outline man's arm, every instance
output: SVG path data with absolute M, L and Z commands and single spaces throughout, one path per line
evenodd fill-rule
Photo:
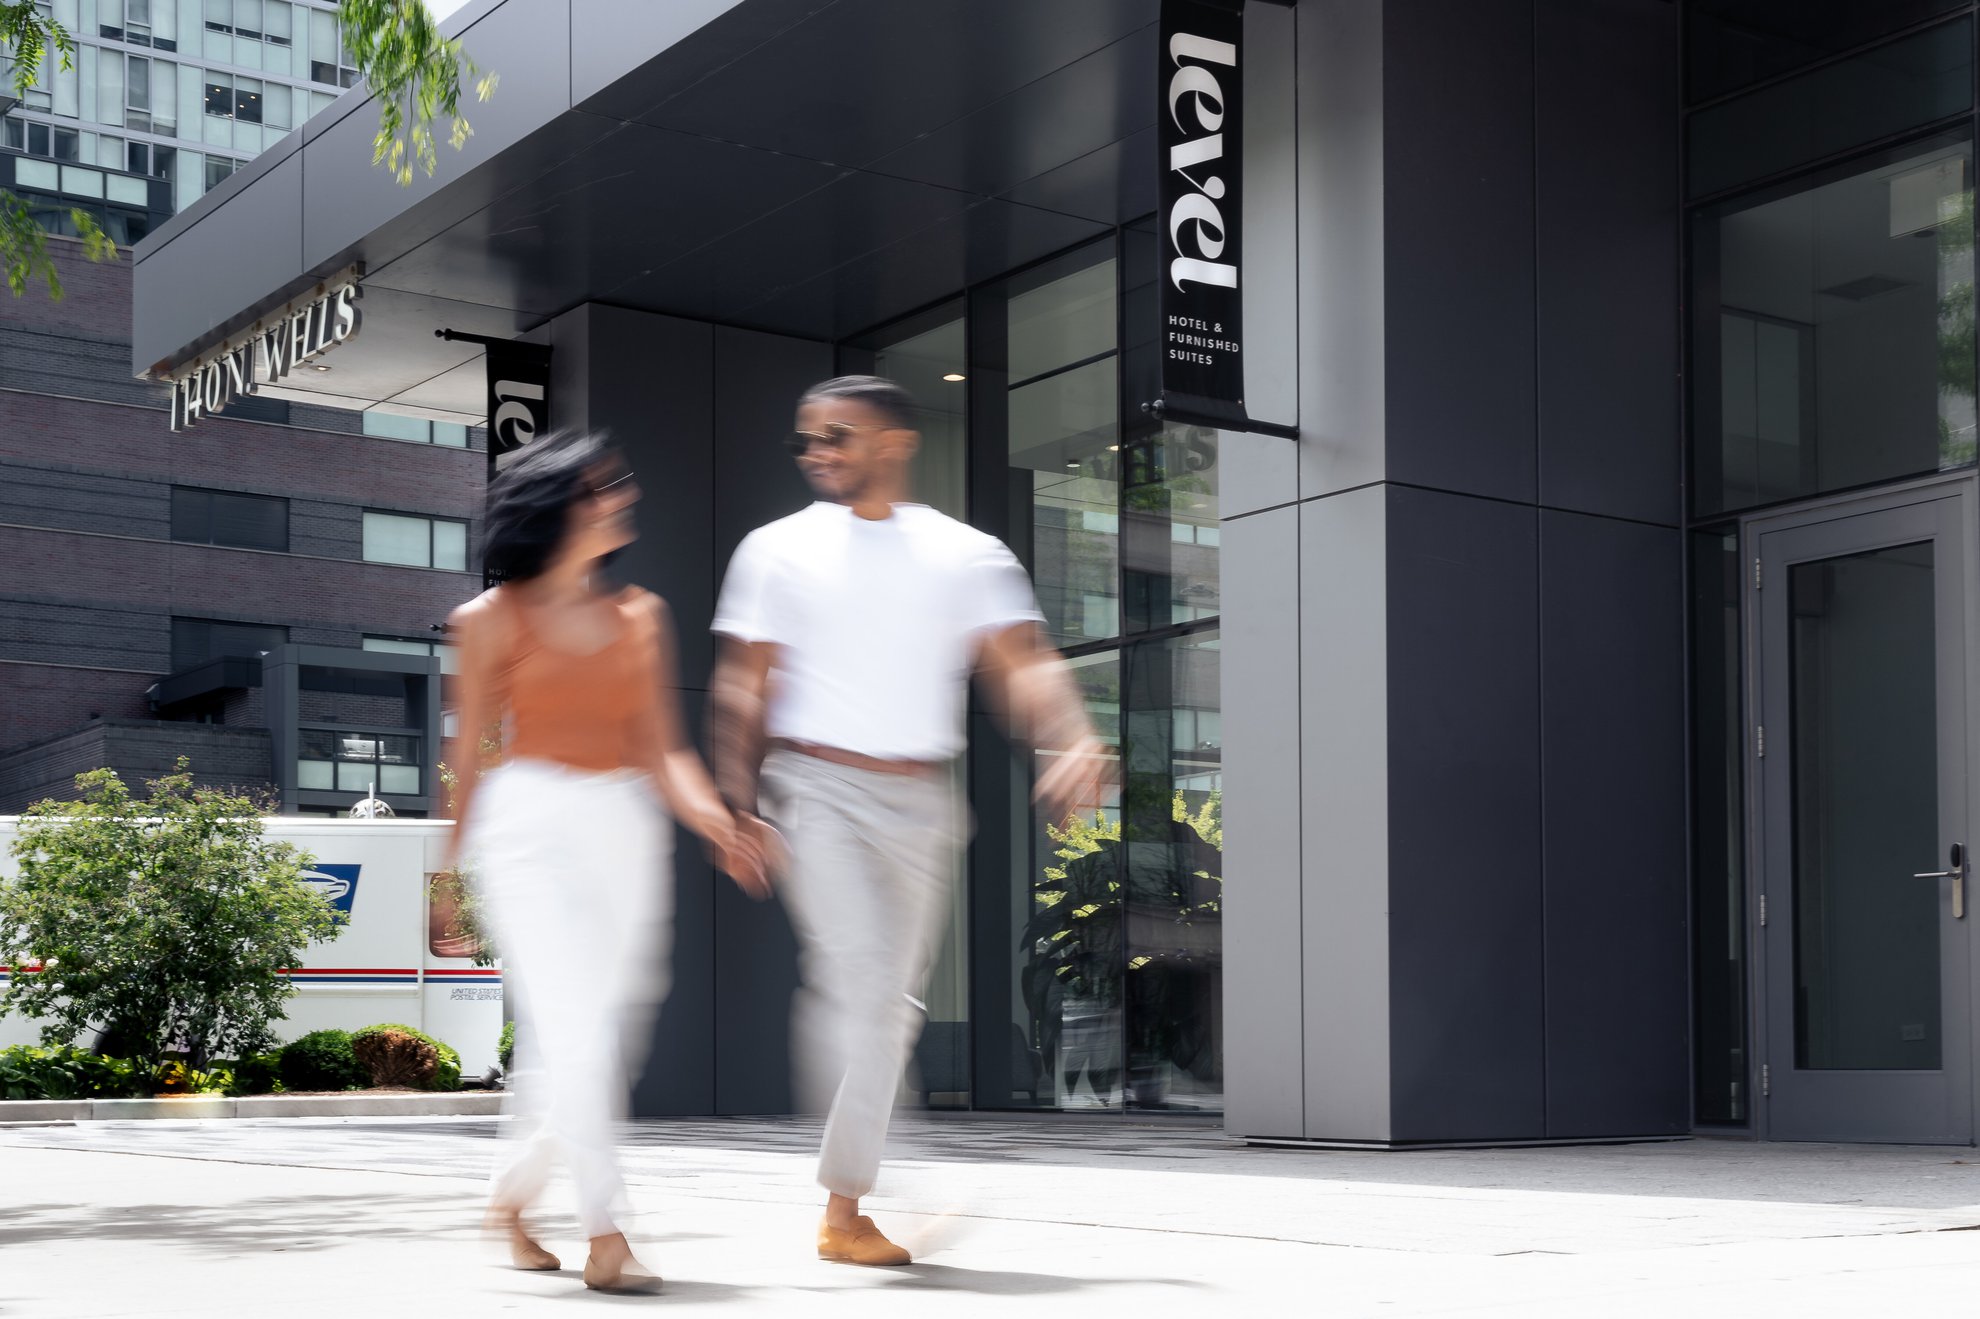
M 758 780 L 766 749 L 768 684 L 776 647 L 769 643 L 750 643 L 724 637 L 711 682 L 709 734 L 713 770 L 717 789 L 733 811 L 759 818 Z
M 982 645 L 979 666 L 1008 733 L 1039 751 L 1057 752 L 1038 780 L 1033 797 L 1057 821 L 1080 807 L 1098 804 L 1101 783 L 1107 778 L 1111 769 L 1093 732 L 1079 692 L 1065 661 L 1046 641 L 1040 626 L 1032 621 L 990 632 Z

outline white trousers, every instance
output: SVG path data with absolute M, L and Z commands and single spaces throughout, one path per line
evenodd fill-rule
M 793 1036 L 801 1096 L 811 1110 L 830 1104 L 817 1179 L 834 1194 L 861 1198 L 874 1188 L 897 1089 L 923 1016 L 909 996 L 922 995 L 946 917 L 956 853 L 963 835 L 961 806 L 946 779 L 873 773 L 778 749 L 767 758 L 762 775 L 766 808 L 790 847 L 793 861 L 780 889 L 799 939 L 803 986 L 794 1015 Z
M 509 1108 L 515 1118 L 491 1188 L 496 1203 L 524 1207 L 539 1195 L 557 1158 L 565 1160 L 575 1184 L 582 1228 L 591 1237 L 612 1233 L 625 1210 L 625 1191 L 614 1148 L 615 1124 L 623 1115 L 632 1074 L 644 1061 L 652 1017 L 668 988 L 673 886 L 671 871 L 672 829 L 647 776 L 635 772 L 589 773 L 546 762 L 523 760 L 499 766 L 484 780 L 476 797 L 472 839 L 475 870 L 516 1011 L 517 1035 Z

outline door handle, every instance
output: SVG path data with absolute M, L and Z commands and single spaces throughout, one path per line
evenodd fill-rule
M 1951 879 L 1953 883 L 1952 894 L 1954 919 L 1964 919 L 1965 913 L 1964 889 L 1967 869 L 1965 851 L 1962 844 L 1954 843 L 1950 850 L 1950 869 L 1936 872 L 1924 872 L 1913 874 L 1915 878 Z

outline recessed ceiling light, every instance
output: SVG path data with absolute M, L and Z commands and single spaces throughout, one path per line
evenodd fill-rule
M 1107 448 L 1109 452 L 1118 452 L 1120 448 L 1119 444 L 1108 445 Z
M 942 378 L 944 381 L 953 383 L 963 381 L 966 377 L 960 373 L 951 372 L 944 374 Z
M 311 364 L 314 371 L 321 372 L 328 372 L 332 369 L 329 365 L 317 364 Z
M 1076 458 L 1068 458 L 1065 463 L 1066 468 L 1072 470 L 1076 470 L 1080 468 L 1081 464 L 1080 460 Z

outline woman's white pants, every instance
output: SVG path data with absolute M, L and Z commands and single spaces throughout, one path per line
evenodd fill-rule
M 667 992 L 673 903 L 672 830 L 647 776 L 635 772 L 589 773 L 546 762 L 525 760 L 498 766 L 482 783 L 474 804 L 472 858 L 518 1023 L 510 1085 L 513 1124 L 492 1185 L 493 1200 L 502 1206 L 523 1207 L 538 1197 L 559 1155 L 575 1182 L 580 1222 L 589 1238 L 614 1232 L 625 1209 L 625 1189 L 614 1149 L 615 1123 L 622 1118 L 633 1073 L 643 1064 L 653 1013 Z

